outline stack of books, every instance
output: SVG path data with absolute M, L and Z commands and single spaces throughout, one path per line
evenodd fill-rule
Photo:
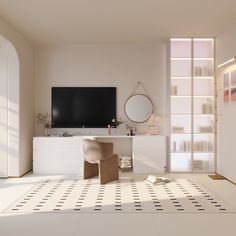
M 128 156 L 122 156 L 121 158 L 120 156 L 119 166 L 121 170 L 128 170 L 132 168 L 132 158 Z

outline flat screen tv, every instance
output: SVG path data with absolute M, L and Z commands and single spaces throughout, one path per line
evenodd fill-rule
M 52 127 L 55 128 L 79 128 L 83 127 L 88 128 L 101 128 L 106 127 L 113 121 L 111 120 L 116 118 L 116 87 L 52 87 Z

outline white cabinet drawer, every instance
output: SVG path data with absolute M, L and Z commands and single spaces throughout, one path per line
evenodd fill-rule
M 33 149 L 52 148 L 58 149 L 63 148 L 74 149 L 80 147 L 78 148 L 82 148 L 81 139 L 82 138 L 66 137 L 38 137 L 33 139 Z
M 62 149 L 49 148 L 45 149 L 34 149 L 33 152 L 33 160 L 38 160 L 36 159 L 45 160 L 52 159 L 59 160 L 64 159 L 69 161 L 73 159 L 79 159 L 83 158 L 83 156 L 82 152 L 79 151 L 79 149 L 72 149 L 66 148 L 68 149 Z
M 40 160 L 34 160 L 33 163 L 33 168 L 34 174 L 76 174 L 81 176 L 83 173 L 83 167 L 82 163 L 78 160 L 70 160 L 69 162 L 66 160 L 62 160 L 58 161 L 58 160 L 51 159 L 44 162 L 43 162 Z

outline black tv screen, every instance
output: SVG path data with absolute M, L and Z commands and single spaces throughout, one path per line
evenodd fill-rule
M 88 127 L 99 128 L 106 127 L 113 121 L 111 120 L 116 118 L 116 87 L 52 87 L 52 128 L 79 128 L 83 127 L 88 128 Z

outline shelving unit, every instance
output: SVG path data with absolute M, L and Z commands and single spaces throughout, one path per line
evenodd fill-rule
M 172 38 L 170 41 L 170 128 L 170 152 L 169 171 L 194 172 L 207 172 L 214 171 L 215 155 L 215 70 L 214 39 L 210 38 Z

